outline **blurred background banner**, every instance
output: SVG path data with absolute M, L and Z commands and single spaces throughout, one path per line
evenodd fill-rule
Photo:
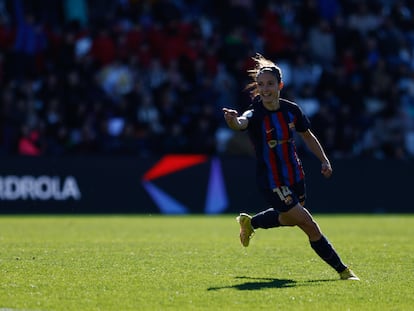
M 75 214 L 98 213 L 187 214 L 217 214 L 261 211 L 266 206 L 256 188 L 255 180 L 254 161 L 251 157 L 208 157 L 203 155 L 174 154 L 156 158 L 145 159 L 133 157 L 113 158 L 109 157 L 39 158 L 26 157 L 14 158 L 5 158 L 0 161 L 0 213 L 51 213 L 55 214 L 68 213 Z M 412 177 L 414 173 L 414 161 L 380 160 L 338 160 L 333 163 L 335 172 L 331 179 L 324 179 L 320 174 L 318 161 L 310 159 L 304 162 L 308 183 L 308 192 L 307 207 L 315 213 L 414 213 L 414 207 L 406 202 L 412 190 Z

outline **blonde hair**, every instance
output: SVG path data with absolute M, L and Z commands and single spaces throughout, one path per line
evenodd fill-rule
M 254 68 L 247 71 L 249 76 L 253 81 L 247 85 L 245 89 L 250 91 L 252 97 L 258 96 L 257 82 L 257 78 L 261 73 L 266 72 L 272 73 L 275 77 L 279 84 L 282 80 L 282 72 L 280 68 L 272 61 L 266 58 L 257 52 L 256 55 L 252 58 L 255 63 Z

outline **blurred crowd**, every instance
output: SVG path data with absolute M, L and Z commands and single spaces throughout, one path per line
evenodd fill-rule
M 225 127 L 221 107 L 231 107 L 241 111 L 248 106 L 250 99 L 244 88 L 249 81 L 246 71 L 252 66 L 251 58 L 257 52 L 274 61 L 282 68 L 285 85 L 281 96 L 299 104 L 310 118 L 313 129 L 331 157 L 409 158 L 414 156 L 414 1 L 402 0 L 178 0 L 0 0 L 0 155 L 132 155 L 147 156 L 168 153 L 251 154 L 251 147 L 245 135 L 232 132 Z

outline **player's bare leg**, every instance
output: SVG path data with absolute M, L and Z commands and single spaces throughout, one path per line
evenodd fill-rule
M 280 213 L 279 217 L 279 221 L 282 226 L 297 226 L 301 228 L 308 236 L 310 241 L 316 241 L 320 239 L 322 235 L 322 233 L 318 225 L 313 218 L 306 208 L 303 207 L 299 204 L 297 204 L 287 212 Z
M 311 246 L 318 255 L 327 263 L 339 273 L 341 279 L 346 280 L 359 280 L 359 279 L 350 268 L 343 264 L 339 256 L 334 248 L 322 233 L 320 228 L 313 218 L 309 211 L 299 204 L 297 204 L 290 210 L 279 215 L 279 221 L 281 225 L 290 226 L 298 226 L 308 235 Z

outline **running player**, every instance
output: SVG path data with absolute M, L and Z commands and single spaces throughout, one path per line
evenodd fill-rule
M 255 149 L 256 157 L 257 183 L 266 201 L 270 204 L 270 208 L 252 216 L 242 212 L 237 218 L 240 225 L 240 239 L 243 246 L 247 247 L 256 229 L 261 228 L 267 229 L 282 226 L 297 226 L 302 229 L 309 239 L 311 247 L 328 264 L 339 273 L 340 279 L 349 280 L 359 280 L 352 270 L 343 263 L 335 249 L 327 239 L 310 213 L 304 206 L 306 197 L 304 173 L 302 165 L 297 153 L 293 135 L 295 131 L 303 140 L 309 149 L 321 162 L 321 173 L 328 179 L 332 173 L 332 167 L 320 143 L 311 130 L 309 120 L 298 105 L 290 101 L 280 98 L 280 92 L 283 87 L 282 74 L 281 70 L 276 64 L 257 53 L 253 58 L 256 66 L 248 72 L 253 81 L 246 88 L 252 92 L 252 104 L 241 116 L 236 110 L 223 108 L 224 117 L 229 128 L 236 130 L 247 130 Z

